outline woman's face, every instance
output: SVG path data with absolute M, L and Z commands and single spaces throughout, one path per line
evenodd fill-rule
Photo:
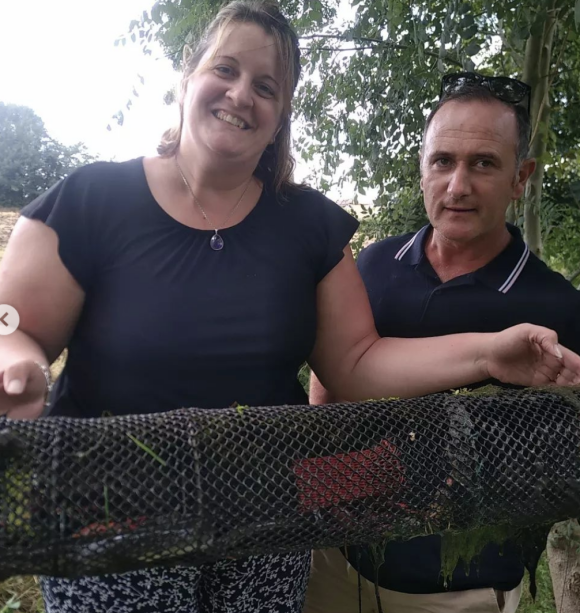
M 279 128 L 284 105 L 282 79 L 277 52 L 274 39 L 259 26 L 245 23 L 234 23 L 225 32 L 217 49 L 209 49 L 201 60 L 199 68 L 189 77 L 184 103 L 183 144 L 214 162 L 224 159 L 257 165 L 266 146 L 273 142 Z

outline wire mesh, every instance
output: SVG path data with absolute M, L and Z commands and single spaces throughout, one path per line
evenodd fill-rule
M 327 405 L 221 409 L 182 409 L 168 413 L 90 419 L 44 418 L 33 421 L 0 420 L 0 578 L 23 573 L 66 577 L 117 572 L 168 564 L 199 564 L 223 558 L 356 544 L 492 525 L 532 526 L 580 516 L 580 392 L 556 390 L 495 391 L 490 395 L 439 394 L 413 399 Z

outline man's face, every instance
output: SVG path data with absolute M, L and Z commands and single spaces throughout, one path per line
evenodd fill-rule
M 531 160 L 523 163 L 516 174 L 517 127 L 515 113 L 508 107 L 498 101 L 450 101 L 441 108 L 433 118 L 426 135 L 421 163 L 422 173 L 421 183 L 427 215 L 436 232 L 449 241 L 467 243 L 505 232 L 505 213 L 512 199 L 517 199 L 522 195 L 526 181 L 534 166 Z

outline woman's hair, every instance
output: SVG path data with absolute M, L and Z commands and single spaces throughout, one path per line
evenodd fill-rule
M 280 64 L 280 71 L 284 78 L 282 86 L 283 108 L 280 128 L 272 145 L 268 145 L 261 157 L 255 174 L 263 181 L 271 185 L 277 191 L 284 187 L 293 185 L 292 177 L 295 162 L 291 154 L 291 102 L 300 74 L 300 52 L 297 36 L 275 2 L 268 0 L 235 0 L 222 8 L 207 28 L 193 51 L 186 47 L 184 51 L 183 70 L 179 100 L 180 112 L 180 125 L 166 131 L 157 149 L 162 158 L 175 155 L 179 149 L 184 115 L 184 102 L 187 80 L 198 69 L 201 59 L 212 46 L 216 51 L 220 41 L 229 26 L 236 23 L 246 23 L 255 24 L 263 28 L 266 33 L 274 38 Z

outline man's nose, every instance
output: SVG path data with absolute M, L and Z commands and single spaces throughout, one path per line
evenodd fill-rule
M 471 194 L 471 182 L 468 168 L 462 164 L 457 164 L 450 178 L 447 191 L 452 198 L 457 200 L 462 198 Z

